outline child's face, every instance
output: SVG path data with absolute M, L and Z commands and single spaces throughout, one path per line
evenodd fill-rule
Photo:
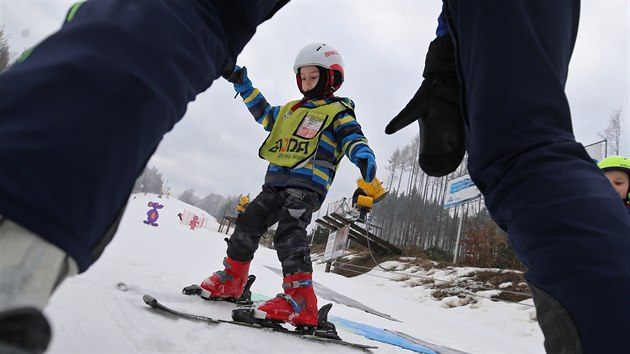
M 628 197 L 628 193 L 630 182 L 630 177 L 627 173 L 620 171 L 615 170 L 611 170 L 605 172 L 606 177 L 608 178 L 614 188 L 622 199 L 626 199 Z
M 316 86 L 320 76 L 318 68 L 312 65 L 310 66 L 305 66 L 300 68 L 300 75 L 301 83 L 303 91 L 307 92 L 311 90 Z

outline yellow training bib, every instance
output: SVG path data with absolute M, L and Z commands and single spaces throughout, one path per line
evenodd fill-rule
M 342 102 L 335 102 L 313 108 L 300 107 L 294 111 L 290 109 L 296 102 L 291 102 L 281 108 L 271 132 L 259 149 L 259 156 L 273 164 L 284 167 L 295 168 L 302 167 L 311 160 L 315 154 L 322 133 L 332 122 L 335 117 L 339 112 L 351 108 Z

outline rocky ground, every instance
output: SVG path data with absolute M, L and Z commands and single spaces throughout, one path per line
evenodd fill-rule
M 404 282 L 407 287 L 420 286 L 431 289 L 431 294 L 435 299 L 451 307 L 474 304 L 481 298 L 489 298 L 496 301 L 519 302 L 531 299 L 528 287 L 523 277 L 523 272 L 515 270 L 487 268 L 459 267 L 427 260 L 415 257 L 373 257 L 368 254 L 356 253 L 350 253 L 332 263 L 331 271 L 346 276 L 351 277 L 369 272 L 374 275 L 395 281 Z M 312 256 L 314 262 L 323 262 L 323 250 L 320 254 L 315 249 Z

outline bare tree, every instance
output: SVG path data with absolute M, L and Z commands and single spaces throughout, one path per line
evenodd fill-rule
M 419 154 L 420 138 L 419 134 L 417 134 L 411 144 L 410 151 L 411 157 L 410 155 L 411 160 L 410 164 L 411 168 L 411 173 L 408 186 L 407 193 L 411 193 L 413 189 L 414 190 L 418 188 L 418 175 L 420 168 L 418 161 Z
M 205 211 L 219 220 L 223 217 L 226 210 L 226 204 L 231 203 L 234 197 L 227 198 L 221 195 L 211 193 L 199 201 L 196 206 Z
M 178 199 L 183 202 L 189 204 L 194 205 L 198 204 L 199 200 L 199 199 L 195 194 L 195 192 L 193 188 L 189 188 L 179 195 L 177 198 Z
M 392 186 L 396 177 L 396 172 L 400 163 L 401 157 L 401 153 L 400 149 L 396 149 L 394 153 L 389 157 L 388 162 L 386 169 L 388 173 L 386 179 L 389 183 L 387 189 L 392 191 Z
M 162 194 L 164 187 L 164 181 L 161 174 L 155 166 L 150 168 L 146 167 L 145 168 L 142 173 L 137 179 L 132 190 L 133 192 Z
M 1 72 L 7 68 L 9 64 L 10 55 L 9 52 L 9 47 L 6 39 L 4 34 L 4 30 L 0 27 L 0 72 Z
M 401 150 L 400 157 L 400 174 L 398 180 L 397 190 L 401 190 L 401 183 L 403 179 L 404 175 L 406 171 L 410 170 L 411 166 L 414 162 L 413 159 L 414 155 L 411 151 L 411 145 L 407 145 Z
M 609 115 L 608 126 L 604 130 L 604 132 L 599 134 L 600 137 L 607 140 L 607 152 L 611 155 L 619 155 L 620 151 L 620 140 L 622 132 L 622 119 L 621 121 L 622 113 L 622 109 L 618 108 Z

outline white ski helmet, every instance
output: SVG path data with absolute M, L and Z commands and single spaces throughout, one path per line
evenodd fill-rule
M 319 42 L 314 42 L 302 48 L 297 55 L 294 65 L 294 73 L 299 76 L 299 68 L 311 65 L 322 67 L 330 71 L 329 79 L 332 88 L 335 92 L 340 87 L 344 80 L 344 64 L 341 54 L 333 47 L 325 43 Z M 298 84 L 302 91 L 300 83 L 298 78 Z

